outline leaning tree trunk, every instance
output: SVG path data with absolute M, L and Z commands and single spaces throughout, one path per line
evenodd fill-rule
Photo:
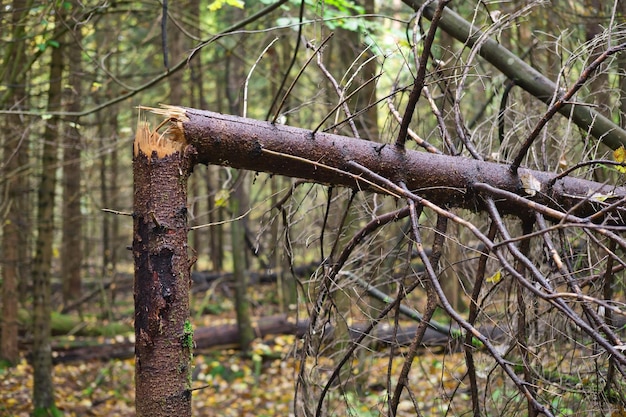
M 136 374 L 136 411 L 138 417 L 191 416 L 191 360 L 193 341 L 189 312 L 190 269 L 192 262 L 189 258 L 187 244 L 187 211 L 186 190 L 188 177 L 191 171 L 191 148 L 184 148 L 181 143 L 159 139 L 159 132 L 151 132 L 145 122 L 138 127 L 134 145 L 133 171 L 134 175 L 134 225 L 133 254 L 135 262 L 135 275 L 134 296 L 135 300 Z
M 445 7 L 437 26 L 468 47 L 474 47 L 479 46 L 479 54 L 519 86 L 532 95 L 547 104 L 551 103 L 555 97 L 560 98 L 563 94 L 557 85 L 506 48 L 494 38 L 481 39 L 483 32 L 451 9 Z M 620 129 L 617 125 L 587 104 L 577 105 L 566 103 L 558 110 L 563 116 L 570 118 L 580 128 L 591 133 L 595 137 L 611 148 L 616 149 L 622 146 L 626 146 L 626 130 Z M 432 19 L 438 2 L 431 2 L 427 5 L 425 0 L 401 0 L 407 5 L 417 11 L 424 7 L 423 15 L 428 19 Z

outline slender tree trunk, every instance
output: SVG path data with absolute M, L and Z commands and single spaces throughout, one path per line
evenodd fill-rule
M 289 312 L 290 306 L 297 304 L 297 286 L 296 278 L 291 271 L 291 259 L 289 243 L 289 235 L 291 228 L 286 224 L 281 225 L 277 215 L 277 220 L 273 222 L 270 232 L 272 237 L 270 241 L 275 243 L 272 255 L 272 266 L 279 271 L 277 283 L 277 287 L 281 309 L 285 313 Z M 292 40 L 288 37 L 284 37 L 278 41 L 277 48 L 280 52 L 275 54 L 276 59 L 270 61 L 271 74 L 281 74 L 281 68 L 288 68 L 293 52 Z M 279 198 L 279 190 L 292 184 L 292 180 L 274 176 L 270 179 L 271 185 L 271 206 L 275 208 Z M 279 91 L 280 81 L 279 77 L 273 77 L 269 86 L 271 98 L 284 92 Z M 289 102 L 291 95 L 287 97 L 284 109 L 290 108 Z M 281 212 L 282 222 L 288 222 L 287 218 Z M 285 116 L 285 123 L 289 122 Z
M 120 201 L 120 179 L 119 170 L 120 166 L 119 149 L 119 141 L 120 135 L 119 131 L 118 108 L 118 104 L 112 108 L 112 110 L 108 117 L 108 124 L 111 149 L 108 180 L 109 192 L 109 199 L 104 202 L 114 208 L 119 207 Z M 112 280 L 116 280 L 117 260 L 120 258 L 121 252 L 126 246 L 125 238 L 120 236 L 120 216 L 112 216 L 110 224 L 110 247 L 108 267 Z M 110 291 L 110 302 L 112 306 L 115 302 L 116 286 L 112 285 Z M 121 59 L 121 54 L 116 54 L 116 58 L 113 62 L 117 70 L 122 66 Z M 127 252 L 124 252 L 123 258 L 125 258 Z
M 244 176 L 243 181 L 238 180 L 239 186 L 233 193 L 230 199 L 230 206 L 233 217 L 238 218 L 231 223 L 231 248 L 233 264 L 233 272 L 235 284 L 235 298 L 237 322 L 239 333 L 239 340 L 241 348 L 244 352 L 248 350 L 254 338 L 254 331 L 252 327 L 250 302 L 248 296 L 249 279 L 248 272 L 248 263 L 246 258 L 245 227 L 245 215 L 248 210 L 248 194 L 245 171 L 239 171 L 239 176 Z
M 118 208 L 118 178 L 117 137 L 118 123 L 116 110 L 106 115 L 99 112 L 96 116 L 98 123 L 98 135 L 106 141 L 112 149 L 109 154 L 105 153 L 100 159 L 100 165 L 99 170 L 101 207 L 114 209 Z M 118 246 L 120 246 L 118 239 L 119 217 L 105 213 L 102 217 L 101 230 L 101 238 L 102 242 L 101 253 L 102 258 L 101 273 L 102 280 L 100 301 L 102 313 L 109 319 L 113 319 L 111 307 L 114 303 L 115 294 L 116 266 Z M 107 291 L 105 289 L 105 282 L 112 282 Z
M 52 261 L 54 222 L 54 201 L 56 181 L 58 138 L 58 116 L 52 116 L 46 123 L 43 139 L 41 182 L 38 189 L 37 235 L 33 265 L 33 337 L 32 360 L 34 371 L 33 400 L 36 415 L 46 415 L 47 410 L 55 410 L 54 404 L 50 336 L 50 325 L 51 303 L 50 285 Z M 58 111 L 61 107 L 61 96 L 63 69 L 63 55 L 62 46 L 52 49 L 52 56 L 50 66 L 50 84 L 48 92 L 48 111 Z
M 219 182 L 219 178 L 220 168 L 215 166 L 207 166 L 207 172 L 208 176 L 206 184 L 207 194 L 207 201 L 208 217 L 209 223 L 213 224 L 209 231 L 209 254 L 211 262 L 211 270 L 215 272 L 221 271 L 223 268 L 222 259 L 223 261 L 223 228 L 220 222 L 222 218 L 222 208 L 216 204 L 216 196 L 220 189 Z
M 0 211 L 8 207 L 7 218 L 0 218 L 2 225 L 1 267 L 2 275 L 2 332 L 0 336 L 0 359 L 14 365 L 19 360 L 18 341 L 18 285 L 21 280 L 26 281 L 29 255 L 28 244 L 29 228 L 28 211 L 28 176 L 20 170 L 28 165 L 29 128 L 19 115 L 8 115 L 3 126 L 4 169 L 0 176 L 4 178 L 6 190 L 0 189 L 1 194 L 8 197 L 5 202 L 0 202 Z M 25 25 L 23 20 L 27 15 L 32 1 L 14 0 L 12 5 L 11 28 L 12 38 L 11 47 L 6 47 L 5 62 L 6 67 L 4 85 L 9 86 L 6 104 L 16 110 L 26 107 L 26 72 L 24 63 L 26 59 L 25 34 Z
M 167 34 L 167 49 L 163 52 L 168 54 L 168 62 L 177 62 L 184 56 L 184 38 L 182 33 L 179 28 L 175 26 L 172 22 L 168 20 L 166 32 Z M 183 88 L 185 85 L 183 79 L 185 72 L 181 71 L 177 71 L 167 78 L 170 90 L 170 94 L 169 96 L 170 102 L 182 105 L 187 105 L 182 100 L 188 100 L 189 96 L 183 92 Z M 181 2 L 177 2 L 177 6 L 176 10 L 170 10 L 170 13 L 180 10 L 184 10 L 189 8 L 189 1 L 183 1 Z M 167 19 L 164 15 L 162 18 Z
M 249 284 L 248 271 L 247 247 L 245 243 L 245 216 L 249 208 L 249 179 L 244 170 L 232 173 L 237 176 L 236 187 L 229 197 L 229 202 L 232 216 L 237 219 L 230 224 L 231 230 L 231 248 L 235 285 L 235 300 L 238 325 L 242 350 L 246 351 L 254 338 L 254 333 L 251 320 L 250 303 L 248 296 L 248 288 Z M 228 51 L 225 88 L 230 114 L 240 114 L 243 110 L 243 89 L 246 75 L 245 70 L 245 63 L 240 57 L 236 55 L 238 50 L 246 50 L 243 40 L 235 51 Z M 234 22 L 241 20 L 244 16 L 244 9 L 232 8 L 229 11 L 228 20 Z
M 202 51 L 196 51 L 197 55 L 189 64 L 190 73 L 191 101 L 191 107 L 207 108 L 206 102 L 204 95 L 202 56 Z M 190 178 L 191 184 L 192 194 L 194 198 L 193 211 L 196 216 L 196 220 L 192 226 L 195 226 L 202 222 L 207 222 L 205 217 L 198 218 L 198 215 L 205 213 L 204 209 L 207 202 L 200 198 L 200 194 L 206 190 L 206 181 L 208 181 L 208 176 L 203 174 L 198 173 Z M 195 35 L 199 37 L 203 36 L 201 28 L 202 5 L 200 0 L 189 0 L 189 10 L 193 11 L 191 17 L 191 24 L 194 29 Z M 203 257 L 208 254 L 202 250 L 207 248 L 205 240 L 210 232 L 207 228 L 201 228 L 193 231 L 193 247 L 198 253 L 198 258 Z
M 619 119 L 620 125 L 623 129 L 626 129 L 626 72 L 620 70 L 619 77 L 619 81 L 620 101 L 619 105 L 620 115 Z M 626 16 L 626 2 L 618 2 L 619 6 L 617 12 L 618 16 L 623 20 Z M 622 69 L 626 67 L 626 54 L 623 53 L 618 55 L 617 60 L 617 67 Z
M 104 283 L 114 277 L 111 260 L 111 255 L 113 250 L 111 238 L 111 216 L 106 213 L 101 216 L 101 240 L 102 244 L 101 251 L 102 260 L 101 271 L 101 292 L 100 296 L 101 314 L 110 320 L 114 318 L 110 307 L 112 303 L 108 294 L 104 289 Z M 111 188 L 107 176 L 107 160 L 109 160 L 109 155 L 105 153 L 100 159 L 99 175 L 100 183 L 100 194 L 102 206 L 106 208 L 110 203 L 109 192 Z M 105 118 L 99 112 L 96 117 L 98 121 L 98 134 L 100 138 L 108 138 L 110 126 L 102 120 Z M 113 291 L 114 284 L 109 287 Z
M 587 90 L 593 94 L 585 99 L 587 103 L 593 104 L 599 113 L 609 118 L 612 117 L 611 111 L 614 103 L 611 97 L 613 93 L 610 84 L 608 71 L 597 71 L 590 81 Z M 599 0 L 584 0 L 584 10 L 590 15 L 585 17 L 585 34 L 587 42 L 591 42 L 596 38 L 601 36 L 605 27 L 608 26 L 609 18 L 613 4 Z M 597 42 L 591 51 L 587 64 L 598 58 L 603 53 L 607 46 L 605 42 Z
M 378 122 L 378 110 L 376 88 L 378 82 L 370 82 L 360 93 L 356 104 L 358 109 L 368 107 L 368 109 L 359 119 L 365 137 L 373 141 L 379 141 L 380 132 Z M 379 69 L 377 59 L 372 59 L 365 64 L 361 78 L 362 82 L 366 82 L 374 77 L 379 73 Z M 374 15 L 376 12 L 375 0 L 363 0 L 362 2 L 366 13 Z M 365 56 L 368 60 L 374 56 L 374 52 L 370 50 Z
M 81 235 L 82 225 L 81 202 L 81 137 L 78 127 L 79 119 L 73 116 L 65 129 L 63 156 L 63 195 L 61 261 L 61 275 L 63 283 L 63 298 L 66 303 L 81 298 L 81 274 L 82 258 Z M 78 46 L 82 39 L 80 26 L 75 28 L 73 38 L 78 45 L 72 45 L 68 50 L 69 66 L 68 111 L 73 112 L 80 111 L 82 98 L 81 75 L 82 68 L 81 61 L 81 50 Z M 75 9 L 80 5 L 74 4 Z
M 169 416 L 186 417 L 191 415 L 191 360 L 193 345 L 193 338 L 189 316 L 190 262 L 187 245 L 187 213 L 186 188 L 191 166 L 191 148 L 184 150 L 178 144 L 167 139 L 159 140 L 160 132 L 151 132 L 146 123 L 138 126 L 134 149 L 133 169 L 134 173 L 134 227 L 133 252 L 135 263 L 135 354 L 136 411 L 138 417 L 162 417 Z

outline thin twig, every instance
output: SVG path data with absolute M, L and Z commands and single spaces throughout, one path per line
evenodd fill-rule
M 312 60 L 326 43 L 330 40 L 335 33 L 331 32 L 314 51 L 313 53 L 307 60 L 302 67 L 285 93 L 279 105 L 276 110 L 273 118 L 271 123 L 275 124 L 280 114 L 280 112 L 285 103 L 287 98 L 302 74 Z
M 324 118 L 313 131 L 313 135 L 318 131 L 323 123 L 341 106 L 345 114 L 354 137 L 356 138 L 360 138 L 358 130 L 352 118 L 351 112 L 347 103 L 347 98 L 344 97 L 345 89 L 341 87 L 333 76 L 324 65 L 321 52 L 317 54 L 317 64 L 322 72 L 333 86 L 339 98 L 339 102 Z
M 245 80 L 244 86 L 243 97 L 243 108 L 242 117 L 247 117 L 248 90 L 249 81 L 253 72 L 260 61 L 274 43 L 280 39 L 276 36 L 266 47 L 257 58 L 250 70 Z
M 355 138 L 360 138 L 358 131 L 354 122 L 355 115 L 352 115 L 347 105 L 347 101 L 364 88 L 372 82 L 377 80 L 382 74 L 377 74 L 362 84 L 356 89 L 352 92 L 346 97 L 341 100 L 322 120 L 314 130 L 312 130 L 312 134 L 317 133 L 325 121 L 332 116 L 341 105 L 344 109 L 344 112 L 346 112 L 346 119 L 350 125 Z
M 440 150 L 422 138 L 410 128 L 407 131 L 408 135 L 417 143 L 417 145 L 422 147 L 426 150 L 431 153 L 438 154 L 443 154 Z M 387 103 L 391 113 L 398 122 L 398 123 L 402 123 L 402 118 L 398 111 L 393 103 L 392 98 L 395 93 L 391 93 L 387 98 Z
M 132 218 L 133 214 L 132 212 L 127 212 L 110 209 L 104 208 L 102 208 L 101 211 L 107 213 L 109 213 L 117 215 L 130 216 L 131 216 Z
M 438 25 L 439 20 L 446 5 L 450 0 L 439 0 L 436 10 L 431 21 L 428 33 L 424 41 L 422 53 L 418 65 L 417 72 L 412 91 L 409 96 L 409 98 L 395 144 L 396 147 L 404 149 L 409 126 L 415 111 L 417 103 L 420 97 L 423 86 L 424 86 L 427 64 Z

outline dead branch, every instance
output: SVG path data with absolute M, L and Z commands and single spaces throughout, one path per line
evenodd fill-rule
M 320 183 L 346 186 L 351 188 L 395 195 L 393 191 L 375 184 L 364 178 L 362 172 L 354 169 L 356 163 L 396 184 L 402 182 L 420 196 L 441 207 L 459 207 L 477 211 L 485 210 L 484 202 L 473 190 L 473 184 L 482 183 L 518 196 L 519 200 L 505 199 L 496 202 L 500 213 L 528 217 L 539 206 L 545 207 L 544 215 L 555 219 L 550 213 L 573 215 L 583 218 L 590 216 L 626 195 L 626 188 L 570 177 L 555 179 L 557 174 L 519 168 L 518 175 L 513 174 L 507 165 L 458 157 L 398 149 L 394 146 L 325 133 L 314 134 L 309 130 L 188 108 L 173 108 L 175 112 L 183 110 L 187 120 L 177 125 L 183 129 L 187 145 L 191 145 L 197 153 L 195 162 L 228 166 L 306 179 Z M 594 221 L 622 225 L 626 224 L 626 208 L 621 204 Z

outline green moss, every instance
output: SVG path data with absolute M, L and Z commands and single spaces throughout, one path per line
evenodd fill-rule
M 193 348 L 194 344 L 193 339 L 193 327 L 189 319 L 187 319 L 184 324 L 182 342 L 183 348 L 188 350 L 189 354 L 188 363 L 186 360 L 185 367 L 187 371 L 187 383 L 188 389 L 191 389 L 192 383 L 192 368 L 191 364 L 193 360 Z
M 183 333 L 183 346 L 191 351 L 193 348 L 193 328 L 191 323 L 190 320 L 186 320 L 184 324 Z

